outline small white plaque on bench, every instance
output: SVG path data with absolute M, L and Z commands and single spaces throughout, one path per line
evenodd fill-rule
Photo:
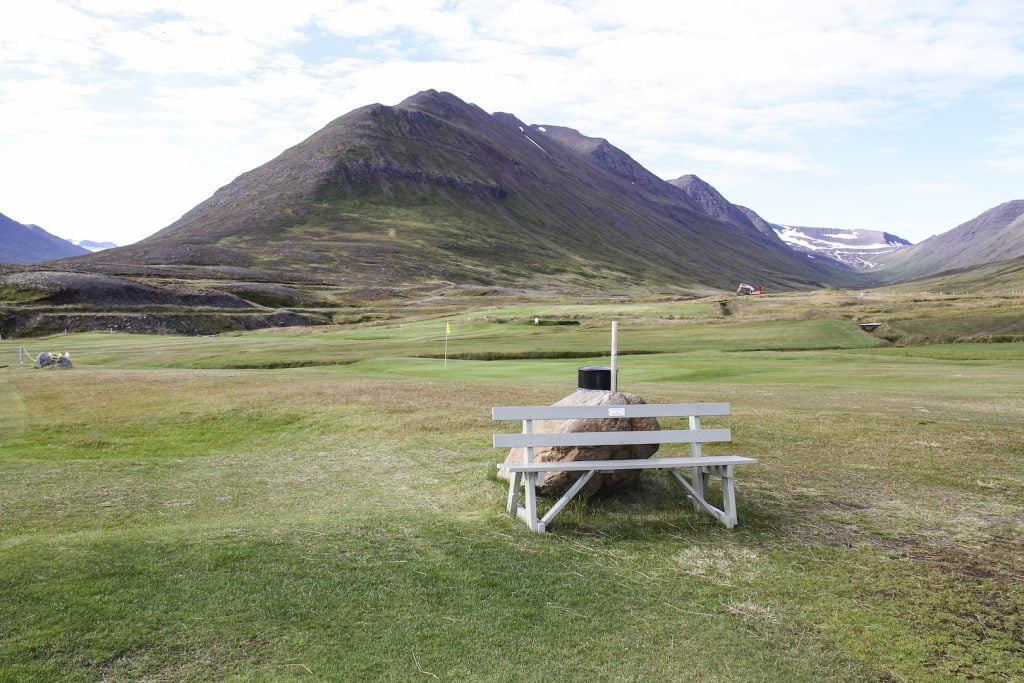
M 608 410 L 608 417 L 624 417 L 626 414 L 626 409 L 623 407 L 609 407 Z

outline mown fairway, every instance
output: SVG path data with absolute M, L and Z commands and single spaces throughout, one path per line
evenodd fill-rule
M 895 347 L 861 331 L 841 314 L 858 306 L 891 320 L 899 310 L 935 335 L 951 307 L 892 300 L 847 303 L 840 294 L 766 299 L 723 318 L 711 303 L 608 303 L 581 313 L 563 305 L 514 302 L 454 315 L 449 365 L 424 356 L 441 353 L 443 320 L 196 338 L 95 334 L 1 343 L 0 470 L 0 679 L 85 679 L 338 678 L 343 679 L 910 680 L 964 677 L 1000 680 L 1024 678 L 1024 342 Z M 491 474 L 504 453 L 490 449 L 490 433 L 517 425 L 490 423 L 489 406 L 552 402 L 573 390 L 577 366 L 602 359 L 609 315 L 622 323 L 621 387 L 656 402 L 729 401 L 735 414 L 711 424 L 732 427 L 735 441 L 709 450 L 759 458 L 738 472 L 740 526 L 731 532 L 695 513 L 668 478 L 648 473 L 640 490 L 572 505 L 547 536 L 533 535 L 503 511 L 505 488 Z M 72 352 L 78 367 L 66 372 L 17 367 L 17 345 Z M 578 326 L 531 326 L 519 318 L 533 315 L 580 318 Z

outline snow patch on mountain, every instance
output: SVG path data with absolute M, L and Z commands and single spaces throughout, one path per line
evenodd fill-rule
M 86 249 L 91 252 L 96 252 L 117 247 L 118 245 L 112 242 L 107 241 L 105 242 L 97 242 L 89 240 L 67 240 L 75 245 Z
M 813 255 L 820 255 L 830 258 L 856 270 L 868 270 L 878 265 L 872 256 L 893 251 L 911 245 L 909 241 L 890 233 L 878 230 L 857 229 L 825 228 L 772 224 L 772 227 L 781 239 L 792 248 Z
M 547 154 L 548 154 L 547 150 L 545 149 L 535 141 L 527 135 L 523 134 L 525 138 L 539 149 Z

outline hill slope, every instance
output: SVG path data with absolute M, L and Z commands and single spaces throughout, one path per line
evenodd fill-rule
M 917 292 L 921 291 L 966 294 L 985 293 L 1018 297 L 1024 296 L 1024 256 L 1018 258 L 994 262 L 980 266 L 943 271 L 912 280 L 900 281 L 887 286 L 890 291 Z
M 883 267 L 871 272 L 871 276 L 882 282 L 894 282 L 911 279 L 956 269 L 968 269 L 1024 256 L 1024 200 L 1013 200 L 993 208 L 951 230 L 923 241 L 913 246 L 882 257 Z
M 757 227 L 722 222 L 694 204 L 685 191 L 661 180 L 613 145 L 565 127 L 527 125 L 510 114 L 490 114 L 447 93 L 424 91 L 395 106 L 371 105 L 350 112 L 268 163 L 237 178 L 173 224 L 142 242 L 65 262 L 69 268 L 135 274 L 175 272 L 192 277 L 324 282 L 345 286 L 400 286 L 408 283 L 510 285 L 583 290 L 706 287 L 734 287 L 737 281 L 751 279 L 779 288 L 810 286 L 853 278 L 836 267 L 812 263 Z
M 22 224 L 0 213 L 0 262 L 13 263 L 36 263 L 88 253 L 88 250 L 77 246 L 68 241 L 49 233 L 38 226 Z

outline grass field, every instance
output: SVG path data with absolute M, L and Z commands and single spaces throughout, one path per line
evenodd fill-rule
M 949 312 L 938 301 L 856 300 L 841 293 L 746 302 L 725 318 L 704 305 L 610 303 L 582 312 L 544 303 L 546 315 L 579 319 L 578 327 L 491 321 L 543 314 L 526 304 L 470 309 L 444 319 L 195 338 L 93 334 L 0 343 L 0 448 L 0 680 L 296 678 L 381 679 L 869 680 L 1020 679 L 1024 676 L 1024 437 L 1024 343 L 894 346 L 861 331 L 846 316 L 856 306 L 938 321 Z M 730 531 L 692 510 L 669 479 L 646 473 L 638 490 L 572 504 L 547 536 L 534 535 L 504 513 L 504 485 L 494 480 L 491 435 L 490 406 L 552 402 L 573 389 L 576 366 L 601 359 L 610 315 L 621 317 L 624 350 L 645 353 L 621 357 L 621 386 L 652 401 L 729 401 L 735 414 L 714 423 L 733 428 L 734 442 L 709 449 L 758 457 L 738 474 L 740 526 Z M 61 372 L 17 367 L 16 346 L 72 352 L 77 368 Z M 501 360 L 417 358 L 442 351 L 444 320 L 453 324 L 452 354 L 493 354 Z M 594 357 L 536 357 L 593 351 Z

